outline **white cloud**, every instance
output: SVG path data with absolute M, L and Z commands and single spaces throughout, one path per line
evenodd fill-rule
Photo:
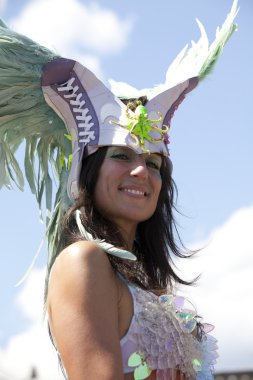
M 7 345 L 4 349 L 0 349 L 0 366 L 1 370 L 9 379 L 18 380 L 28 378 L 32 368 L 35 367 L 41 380 L 62 380 L 63 377 L 59 368 L 58 370 L 58 361 L 56 352 L 52 345 L 47 332 L 46 324 L 42 322 L 43 298 L 43 294 L 45 273 L 45 269 L 34 269 L 31 273 L 19 294 L 16 301 L 20 308 L 20 312 L 31 319 L 31 324 L 29 328 L 22 333 L 15 336 L 11 337 Z
M 113 11 L 103 8 L 96 4 L 85 5 L 79 0 L 38 0 L 34 0 L 27 3 L 17 17 L 9 21 L 9 26 L 18 32 L 26 35 L 37 42 L 63 56 L 77 60 L 90 69 L 102 80 L 103 77 L 100 60 L 100 54 L 116 53 L 126 47 L 133 25 L 132 21 L 128 19 L 121 20 Z
M 41 380 L 62 380 L 63 376 L 58 368 L 58 365 L 56 353 L 50 342 L 45 328 L 37 324 L 33 324 L 30 328 L 23 333 L 16 336 L 12 337 L 8 343 L 8 345 L 4 350 L 0 351 L 0 364 L 1 370 L 13 380 L 19 380 L 27 378 L 30 373 L 32 368 L 35 367 Z
M 98 55 L 118 52 L 126 47 L 132 27 L 132 22 L 129 18 L 121 19 L 111 10 L 104 8 L 94 3 L 87 5 L 83 4 L 80 0 L 32 0 L 25 5 L 18 17 L 10 21 L 10 26 L 19 32 L 28 36 L 43 45 L 53 50 L 60 55 L 70 58 L 74 58 L 78 55 L 84 58 L 83 63 L 93 63 L 97 72 L 101 75 L 101 71 L 99 62 Z M 87 62 L 85 58 L 88 54 Z
M 79 52 L 75 51 L 74 51 L 68 56 L 85 66 L 93 72 L 99 79 L 103 80 L 103 74 L 100 62 L 101 61 L 91 54 L 80 54 Z
M 219 342 L 219 351 L 220 357 L 218 360 L 217 370 L 234 370 L 253 369 L 253 346 L 252 342 L 253 332 L 252 316 L 253 310 L 253 284 L 252 280 L 253 270 L 253 236 L 252 232 L 253 224 L 253 207 L 239 210 L 222 226 L 214 231 L 211 237 L 208 241 L 197 244 L 197 247 L 206 246 L 195 258 L 180 265 L 182 277 L 185 273 L 189 279 L 192 274 L 196 274 L 203 273 L 198 286 L 195 288 L 191 287 L 185 291 L 189 298 L 193 298 L 195 303 L 198 307 L 199 314 L 203 315 L 205 320 L 215 325 L 215 329 L 213 333 L 217 338 Z
M 0 0 L 0 12 L 4 12 L 6 8 L 7 2 L 7 0 Z
M 16 303 L 22 311 L 23 314 L 34 322 L 38 321 L 41 319 L 43 312 L 44 287 L 45 273 L 45 269 L 40 269 L 34 268 L 28 277 L 23 286 L 22 291 L 18 295 L 16 299 Z
M 253 262 L 253 236 L 252 232 L 253 220 L 253 207 L 237 211 L 225 224 L 215 230 L 208 242 L 202 242 L 198 245 L 208 244 L 194 260 L 183 261 L 181 266 L 181 275 L 189 277 L 193 274 L 204 273 L 197 288 L 189 287 L 185 293 L 198 307 L 199 314 L 204 316 L 205 321 L 215 324 L 214 335 L 218 338 L 220 357 L 218 361 L 217 370 L 227 370 L 252 369 L 253 347 L 252 343 L 253 331 L 252 317 L 253 311 L 253 302 L 252 298 L 253 290 L 252 274 Z M 61 380 L 62 376 L 58 366 L 56 354 L 49 340 L 46 328 L 42 328 L 41 321 L 43 298 L 44 270 L 34 269 L 17 297 L 17 302 L 22 312 L 32 320 L 31 327 L 22 333 L 12 337 L 5 348 L 0 351 L 0 369 L 13 380 L 19 380 L 28 376 L 31 366 L 36 366 L 41 380 Z

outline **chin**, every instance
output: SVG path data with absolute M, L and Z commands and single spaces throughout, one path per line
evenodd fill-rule
M 154 212 L 150 213 L 132 213 L 128 211 L 126 214 L 127 216 L 126 220 L 130 221 L 130 220 L 136 223 L 136 224 L 147 221 L 148 220 L 153 216 Z

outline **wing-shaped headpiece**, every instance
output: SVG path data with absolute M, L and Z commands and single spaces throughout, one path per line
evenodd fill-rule
M 131 103 L 127 106 L 118 98 L 89 70 L 76 61 L 60 58 L 56 58 L 48 63 L 43 67 L 42 82 L 42 88 L 45 99 L 48 104 L 64 122 L 72 144 L 71 166 L 68 183 L 68 193 L 71 198 L 78 198 L 78 183 L 83 157 L 94 153 L 99 147 L 116 145 L 130 147 L 139 154 L 147 152 L 168 155 L 168 131 L 171 118 L 175 110 L 185 97 L 186 93 L 192 90 L 198 83 L 198 78 L 191 78 L 157 95 L 148 101 L 146 105 L 138 104 L 135 110 L 131 110 Z
M 59 221 L 69 205 L 77 195 L 80 170 L 83 157 L 92 154 L 101 146 L 120 145 L 127 146 L 139 153 L 148 152 L 157 152 L 168 156 L 168 132 L 173 114 L 186 95 L 211 71 L 225 44 L 235 29 L 234 20 L 237 13 L 237 0 L 234 0 L 231 10 L 222 27 L 217 29 L 215 40 L 210 46 L 203 26 L 198 22 L 201 32 L 201 36 L 198 42 L 184 48 L 167 71 L 165 83 L 153 88 L 139 91 L 124 83 L 111 82 L 111 89 L 107 88 L 93 73 L 78 62 L 60 57 L 26 37 L 11 30 L 0 20 L 0 188 L 6 185 L 9 189 L 14 182 L 22 191 L 24 184 L 25 176 L 31 189 L 36 196 L 40 209 L 44 194 L 46 199 L 47 215 L 47 232 L 49 244 L 49 252 L 53 252 L 56 245 Z M 138 98 L 144 95 L 148 98 L 146 104 L 137 103 L 137 107 L 133 109 L 131 104 L 127 105 L 120 99 Z M 24 173 L 16 158 L 17 149 L 25 142 L 24 165 Z M 58 189 L 53 197 L 52 176 L 56 179 Z

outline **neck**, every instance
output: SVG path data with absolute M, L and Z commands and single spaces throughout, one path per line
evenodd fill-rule
M 119 225 L 118 226 L 119 230 L 126 244 L 126 249 L 130 251 L 132 251 L 135 237 L 136 233 L 137 226 L 129 226 L 131 225 L 125 226 L 124 227 Z

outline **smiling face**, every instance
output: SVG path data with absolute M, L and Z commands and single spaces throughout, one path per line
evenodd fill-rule
M 138 154 L 131 149 L 126 147 L 119 147 L 116 146 L 108 148 L 105 158 L 100 170 L 95 190 L 95 205 L 99 212 L 113 222 L 119 227 L 126 229 L 135 228 L 139 222 L 149 219 L 153 214 L 156 208 L 162 182 L 160 174 L 160 170 L 162 163 L 162 157 L 158 154 Z

